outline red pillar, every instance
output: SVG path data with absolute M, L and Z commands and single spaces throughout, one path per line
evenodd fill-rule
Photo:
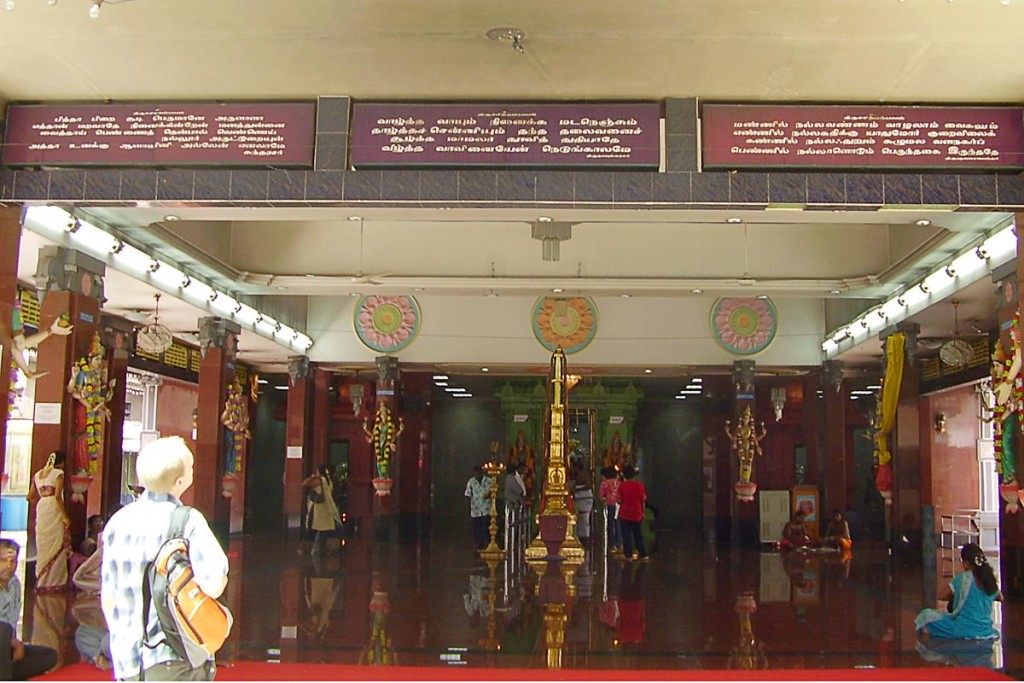
M 893 459 L 893 489 L 892 514 L 893 544 L 904 536 L 908 539 L 912 554 L 921 548 L 921 449 L 920 398 L 919 394 L 920 372 L 918 364 L 913 361 L 913 352 L 916 347 L 919 324 L 902 323 L 897 328 L 906 334 L 904 369 L 900 390 L 894 432 L 890 439 L 890 449 Z
M 825 410 L 824 447 L 825 463 L 825 483 L 819 517 L 823 529 L 829 517 L 829 511 L 836 508 L 844 511 L 846 503 L 846 484 L 847 458 L 846 454 L 847 434 L 846 408 L 847 402 L 846 388 L 843 384 L 843 373 L 841 365 L 833 361 L 827 361 L 825 368 L 825 375 L 828 379 L 822 387 Z M 822 481 L 817 478 L 808 478 L 808 482 L 812 483 Z
M 224 410 L 228 383 L 234 379 L 237 338 L 241 328 L 236 324 L 218 317 L 206 317 L 199 320 L 201 346 L 207 350 L 200 362 L 196 452 L 191 504 L 203 513 L 220 540 L 226 547 L 230 528 L 230 503 L 222 494 L 222 479 L 225 469 L 225 439 L 221 416 Z
M 18 296 L 17 275 L 21 236 L 20 211 L 19 207 L 0 207 L 0 329 L 10 332 L 14 307 Z M 9 401 L 3 399 L 0 403 L 0 472 L 4 472 L 5 466 L 7 423 L 9 415 Z M 8 386 L 11 363 L 11 347 L 5 338 L 0 352 L 0 386 Z
M 819 419 L 822 410 L 823 400 L 819 402 L 818 391 L 822 389 L 822 400 L 824 396 L 822 375 L 818 373 L 810 373 L 804 377 L 803 388 L 803 425 L 806 459 L 805 482 L 819 482 L 818 471 L 818 465 L 820 449 L 819 444 Z
M 309 374 L 308 358 L 304 356 L 297 356 L 289 359 L 289 387 L 286 410 L 286 421 L 284 483 L 284 513 L 287 527 L 299 526 L 300 518 L 305 510 L 303 489 L 301 482 L 305 476 L 313 472 L 315 466 L 310 449 L 311 442 L 310 435 L 311 393 L 312 385 Z
M 104 344 L 107 350 L 108 377 L 112 382 L 113 393 L 108 405 L 111 417 L 107 427 L 101 466 L 100 496 L 89 499 L 88 514 L 103 514 L 106 519 L 119 507 L 122 484 L 123 451 L 122 447 L 128 363 L 133 351 L 134 337 L 132 325 L 119 319 L 108 318 L 103 320 L 104 332 Z
M 46 330 L 65 313 L 73 325 L 72 333 L 66 336 L 52 335 L 38 345 L 37 371 L 47 373 L 35 381 L 35 420 L 32 443 L 32 473 L 43 467 L 52 451 L 63 450 L 67 457 L 64 495 L 73 539 L 83 537 L 88 500 L 99 497 L 101 476 L 94 479 L 86 496 L 86 504 L 71 501 L 71 478 L 75 471 L 77 401 L 66 390 L 73 363 L 87 354 L 93 335 L 97 333 L 105 267 L 102 262 L 74 250 L 57 247 L 45 247 L 40 250 L 37 271 L 37 283 L 41 299 L 40 330 Z M 28 530 L 30 542 L 34 540 L 34 507 L 29 510 Z M 109 437 L 109 424 L 105 424 L 104 443 Z

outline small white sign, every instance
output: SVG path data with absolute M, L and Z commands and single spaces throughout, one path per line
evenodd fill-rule
M 302 459 L 303 455 L 303 446 L 288 446 L 286 450 L 286 459 Z
M 622 424 L 624 421 L 624 416 L 618 416 L 612 415 L 614 416 L 610 416 L 609 421 L 610 424 Z
M 528 415 L 524 414 L 514 414 L 514 423 L 522 423 L 528 421 Z
M 281 630 L 281 639 L 297 639 L 297 626 L 286 626 L 282 625 Z
M 62 403 L 36 403 L 34 409 L 34 420 L 35 424 L 60 424 L 61 422 Z

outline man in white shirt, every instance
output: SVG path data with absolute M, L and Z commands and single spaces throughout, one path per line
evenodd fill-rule
M 490 541 L 489 526 L 491 480 L 484 475 L 483 468 L 477 464 L 474 468 L 474 476 L 468 480 L 465 491 L 465 496 L 470 500 L 470 514 L 475 545 L 478 550 L 486 547 Z

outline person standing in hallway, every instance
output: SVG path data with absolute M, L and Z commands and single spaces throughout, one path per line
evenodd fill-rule
M 645 503 L 647 496 L 644 484 L 634 479 L 636 472 L 632 465 L 626 465 L 623 470 L 624 479 L 619 488 L 620 501 L 619 506 L 619 519 L 623 541 L 624 552 L 627 560 L 637 559 L 643 562 L 650 561 L 644 542 L 641 526 L 644 517 Z
M 68 581 L 68 562 L 71 556 L 70 524 L 64 501 L 64 476 L 65 454 L 58 450 L 51 453 L 45 466 L 36 472 L 27 498 L 30 504 L 36 504 L 35 536 L 36 546 L 36 578 L 34 589 L 36 593 L 43 594 L 67 591 Z
M 578 539 L 583 545 L 589 541 L 591 526 L 591 517 L 594 501 L 594 495 L 591 477 L 585 466 L 582 462 L 577 462 L 575 473 L 572 483 L 572 492 L 577 521 L 577 533 Z
M 109 520 L 102 535 L 101 605 L 110 631 L 110 646 L 115 678 L 121 680 L 214 680 L 217 667 L 213 658 L 194 669 L 167 645 L 153 604 L 147 616 L 142 614 L 144 567 L 155 558 L 162 544 L 166 541 L 173 512 L 181 505 L 180 498 L 194 483 L 194 455 L 181 437 L 165 437 L 148 444 L 139 454 L 136 465 L 138 480 L 146 489 L 139 499 L 116 512 Z M 223 592 L 228 582 L 228 559 L 201 512 L 193 508 L 187 516 L 184 532 L 196 581 L 205 593 L 216 600 Z M 153 647 L 143 646 L 143 639 Z
M 22 585 L 16 575 L 20 547 L 14 540 L 0 539 L 0 680 L 26 680 L 44 673 L 53 668 L 57 662 L 57 652 L 51 648 L 24 643 L 16 638 L 16 630 L 22 609 Z
M 599 489 L 599 496 L 604 506 L 608 546 L 608 552 L 613 553 L 622 553 L 620 526 L 617 516 L 617 512 L 620 496 L 620 482 L 617 471 L 612 467 L 606 467 L 601 468 L 602 479 Z
M 309 529 L 313 531 L 311 554 L 320 554 L 320 539 L 325 533 L 328 538 L 335 537 L 342 524 L 339 512 L 334 499 L 333 478 L 330 465 L 322 464 L 318 466 L 317 472 L 303 480 L 302 485 L 311 489 L 309 496 L 312 507 Z M 328 547 L 328 553 L 334 552 Z M 338 539 L 339 547 L 341 541 Z
M 476 465 L 473 469 L 474 475 L 466 482 L 465 495 L 469 500 L 470 513 L 474 542 L 477 550 L 483 549 L 488 545 L 490 538 L 489 532 L 490 496 L 491 480 L 484 475 L 482 466 Z

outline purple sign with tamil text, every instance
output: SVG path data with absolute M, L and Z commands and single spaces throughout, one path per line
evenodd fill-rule
M 383 166 L 600 167 L 657 168 L 660 160 L 660 105 L 656 103 L 450 104 L 355 103 L 353 109 L 350 149 L 352 165 L 356 167 Z
M 1024 109 L 1017 107 L 930 107 L 851 105 L 759 105 L 705 104 L 702 109 L 703 167 L 710 168 L 772 167 L 912 167 L 978 169 L 1024 168 Z
M 215 165 L 312 166 L 314 153 L 315 103 L 260 103 L 13 105 L 8 107 L 4 163 L 12 166 L 164 165 L 168 166 Z

